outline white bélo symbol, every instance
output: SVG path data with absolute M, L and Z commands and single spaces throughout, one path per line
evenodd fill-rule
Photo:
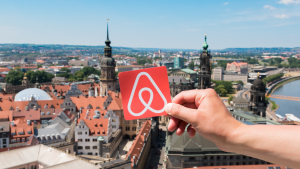
M 130 97 L 128 104 L 128 110 L 131 115 L 135 116 L 139 116 L 143 114 L 148 110 L 149 110 L 155 113 L 161 113 L 164 111 L 164 107 L 161 110 L 156 110 L 150 107 L 151 104 L 153 100 L 153 92 L 150 88 L 146 87 L 142 88 L 139 92 L 139 99 L 141 102 L 145 107 L 141 112 L 137 113 L 133 112 L 131 109 L 131 105 L 134 94 L 139 80 L 142 75 L 144 75 L 148 78 L 159 94 L 163 100 L 165 106 L 167 103 L 167 101 L 165 97 L 152 78 L 147 72 L 140 72 L 137 76 L 135 81 L 134 84 Z M 150 94 L 150 98 L 148 102 L 147 104 L 142 97 L 142 94 L 144 91 L 148 91 Z

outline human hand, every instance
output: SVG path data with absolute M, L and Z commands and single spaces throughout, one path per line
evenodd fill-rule
M 179 94 L 173 98 L 172 103 L 166 104 L 165 110 L 171 117 L 170 122 L 169 120 L 168 130 L 172 131 L 176 130 L 176 135 L 182 135 L 184 132 L 187 125 L 190 124 L 187 130 L 190 137 L 194 137 L 196 131 L 197 132 L 204 137 L 212 141 L 221 149 L 225 151 L 230 151 L 229 144 L 233 142 L 231 142 L 232 136 L 234 132 L 242 123 L 233 118 L 233 117 L 224 104 L 220 98 L 213 89 L 207 89 L 203 90 L 196 90 L 184 91 Z

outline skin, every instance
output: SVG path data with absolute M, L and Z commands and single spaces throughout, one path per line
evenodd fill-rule
M 190 137 L 194 136 L 196 132 L 215 143 L 221 150 L 245 155 L 264 160 L 275 164 L 293 168 L 293 169 L 300 168 L 300 126 L 272 125 L 246 125 L 236 120 L 228 110 L 220 98 L 213 89 L 207 89 L 203 90 L 192 90 L 182 92 L 173 98 L 172 102 L 165 106 L 165 111 L 171 116 L 168 128 L 169 131 L 176 131 L 176 135 L 183 135 L 186 125 L 190 124 L 187 130 Z

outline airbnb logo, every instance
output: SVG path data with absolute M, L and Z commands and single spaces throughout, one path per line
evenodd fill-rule
M 171 102 L 167 71 L 165 67 L 156 67 L 158 68 L 153 68 L 134 71 L 123 72 L 119 74 L 119 78 L 121 90 L 122 99 L 124 114 L 126 120 L 130 120 L 142 118 L 152 117 L 160 115 L 165 115 L 164 106 L 169 102 Z

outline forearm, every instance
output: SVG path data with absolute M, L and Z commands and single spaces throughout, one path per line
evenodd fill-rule
M 230 149 L 237 153 L 246 155 L 250 156 L 270 162 L 276 164 L 295 168 L 299 168 L 300 164 L 300 134 L 300 128 L 299 126 L 259 125 L 241 125 L 233 134 L 230 139 Z

